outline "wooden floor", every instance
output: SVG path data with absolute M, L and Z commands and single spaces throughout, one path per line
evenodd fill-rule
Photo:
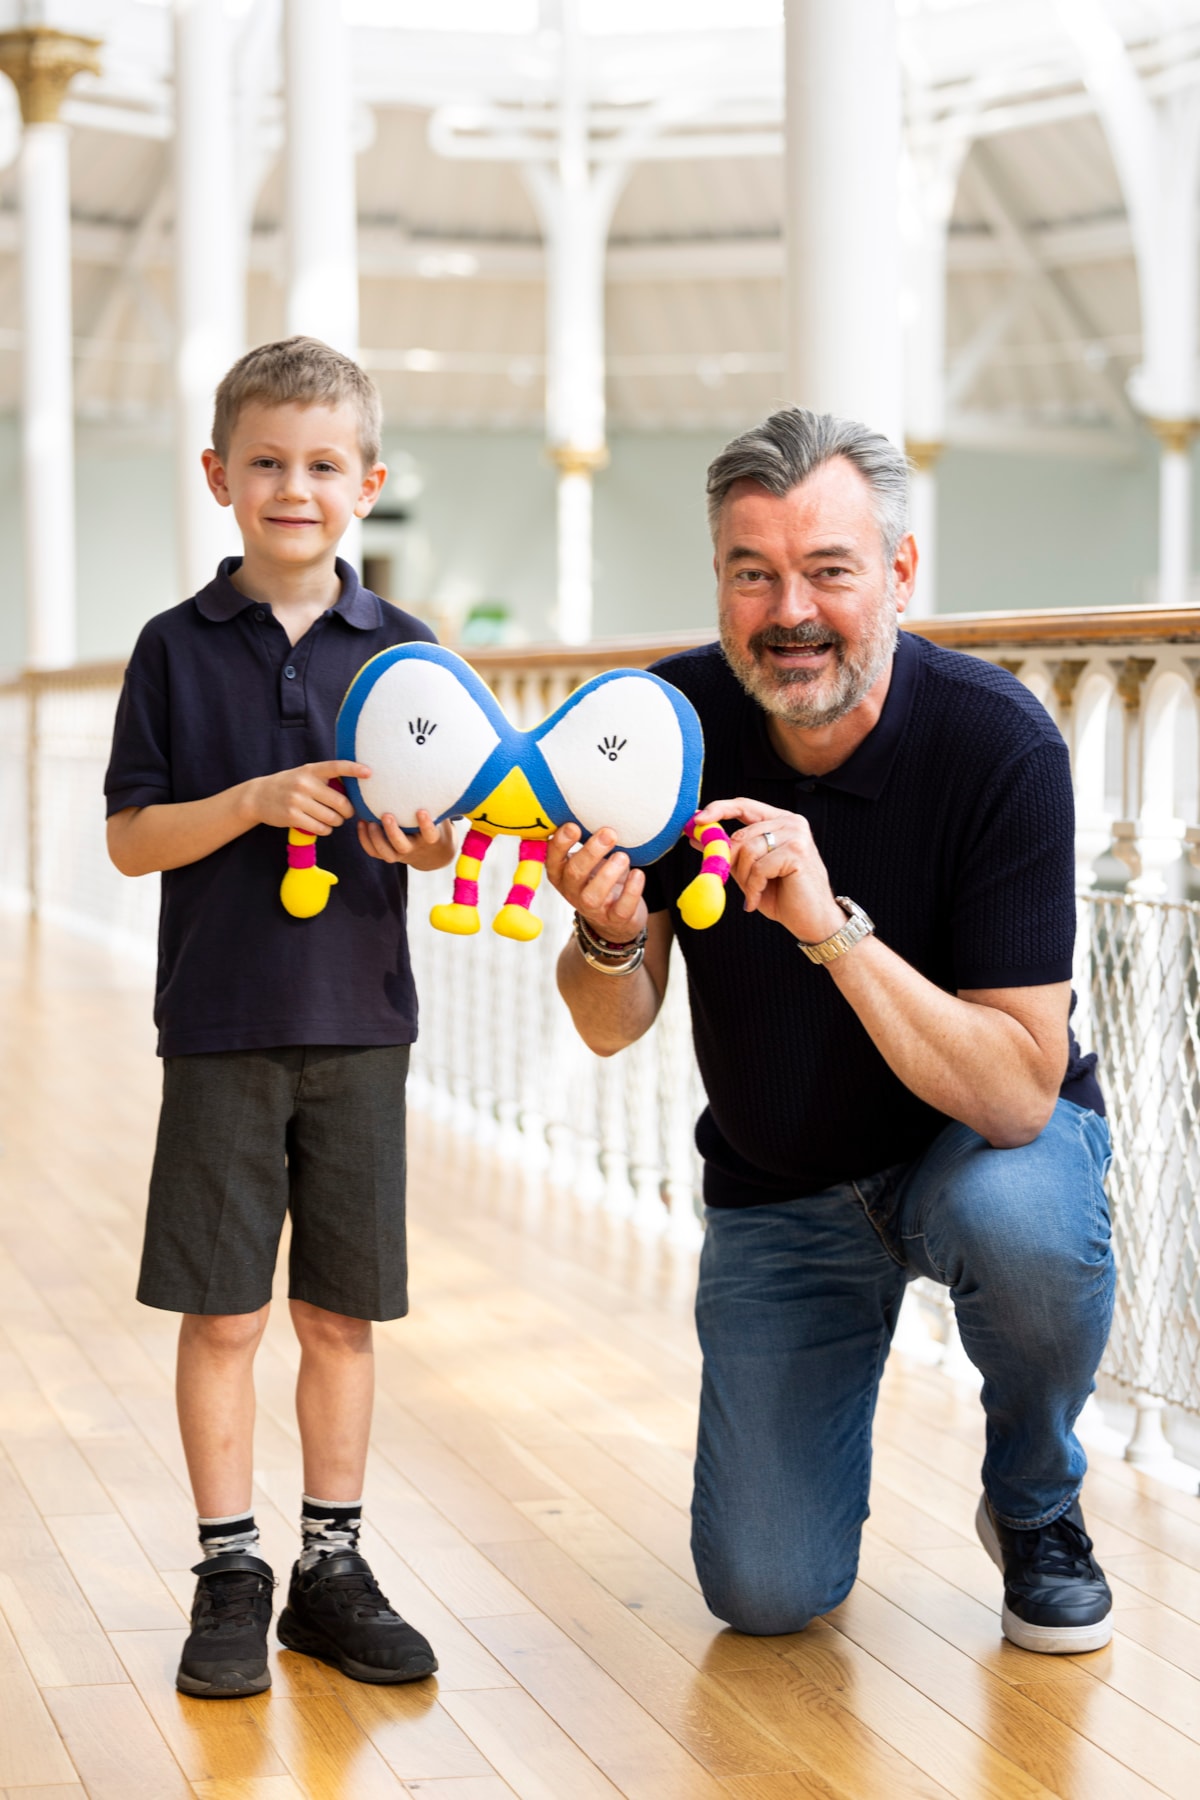
M 699 1365 L 690 1320 L 691 1260 L 537 1187 L 416 1118 L 412 1126 L 412 1317 L 378 1331 L 380 1383 L 364 1545 L 393 1600 L 433 1639 L 442 1665 L 437 1681 L 395 1691 L 361 1686 L 299 1656 L 275 1654 L 272 1692 L 243 1703 L 183 1699 L 172 1686 L 197 1550 L 171 1398 L 174 1320 L 131 1299 L 157 1092 L 146 978 L 80 942 L 5 921 L 0 927 L 0 1788 L 7 1800 L 281 1800 L 418 1796 L 436 1800 L 873 1800 L 1200 1795 L 1200 1502 L 1106 1461 L 1089 1476 L 1084 1507 L 1116 1592 L 1118 1634 L 1109 1650 L 1075 1660 L 1030 1657 L 1000 1640 L 997 1576 L 972 1537 L 981 1436 L 977 1401 L 934 1374 L 893 1363 L 879 1420 L 873 1509 L 858 1587 L 830 1620 L 790 1639 L 750 1640 L 721 1630 L 700 1601 L 689 1558 L 687 1511 Z M 290 1399 L 297 1355 L 280 1307 L 260 1357 L 256 1508 L 276 1571 L 291 1566 L 301 1476 Z

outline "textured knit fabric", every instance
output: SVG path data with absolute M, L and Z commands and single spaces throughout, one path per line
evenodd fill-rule
M 1075 922 L 1072 789 L 1066 748 L 1043 707 L 1006 671 L 902 633 L 885 706 L 873 731 L 841 767 L 818 779 L 803 777 L 779 758 L 768 739 L 765 714 L 739 687 L 717 644 L 663 660 L 655 670 L 691 698 L 701 717 L 706 745 L 702 801 L 747 796 L 807 817 L 836 893 L 851 896 L 874 919 L 880 939 L 943 990 L 1044 985 L 1070 979 Z M 734 890 L 724 918 L 713 930 L 696 932 L 672 918 L 687 967 L 696 1049 L 709 1103 L 697 1126 L 708 1205 L 745 1205 L 804 1195 L 911 1160 L 925 1150 L 948 1121 L 895 1077 L 825 969 L 809 963 L 786 931 L 759 914 L 746 915 Z M 695 851 L 681 843 L 648 872 L 647 899 L 652 912 L 671 906 L 696 871 Z M 1073 1040 L 1062 1096 L 1102 1112 L 1092 1057 L 1081 1057 Z
M 317 841 L 318 863 L 339 879 L 322 914 L 299 919 L 285 912 L 278 891 L 288 864 L 286 831 L 260 825 L 195 863 L 162 875 L 156 1015 L 161 1056 L 302 1044 L 401 1045 L 415 1041 L 417 1012 L 405 930 L 406 870 L 367 857 L 351 822 Z M 394 645 L 432 637 L 426 626 L 362 588 L 348 563 L 336 563 L 342 587 L 338 602 L 293 646 L 270 608 L 241 595 L 229 578 L 241 559 L 231 558 L 202 592 L 145 625 L 127 669 L 105 786 L 109 811 L 205 798 L 244 781 L 335 756 L 335 718 L 351 679 L 369 658 Z

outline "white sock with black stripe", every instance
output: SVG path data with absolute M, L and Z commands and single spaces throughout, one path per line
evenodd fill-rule
M 198 1517 L 199 1538 L 205 1560 L 229 1552 L 259 1553 L 260 1535 L 252 1512 L 216 1518 Z

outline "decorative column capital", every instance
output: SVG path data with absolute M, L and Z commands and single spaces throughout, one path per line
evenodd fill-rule
M 1072 708 L 1075 690 L 1082 675 L 1087 666 L 1086 659 L 1064 659 L 1050 666 L 1053 689 L 1060 708 L 1065 712 Z
M 945 447 L 943 441 L 905 438 L 905 453 L 917 473 L 931 473 L 936 466 Z
M 593 474 L 607 467 L 610 460 L 609 452 L 605 444 L 589 449 L 566 444 L 548 446 L 547 455 L 560 475 Z
M 17 91 L 24 125 L 57 122 L 62 102 L 68 86 L 75 76 L 84 72 L 99 74 L 101 40 L 68 33 L 46 26 L 35 26 L 0 32 L 0 70 L 11 79 Z
M 1155 665 L 1155 659 L 1130 656 L 1121 660 L 1113 660 L 1110 664 L 1116 677 L 1116 690 L 1127 712 L 1136 712 L 1140 709 L 1142 687 Z
M 1158 440 L 1164 453 L 1183 455 L 1188 452 L 1200 428 L 1200 419 L 1190 418 L 1173 419 L 1145 416 L 1145 424 Z

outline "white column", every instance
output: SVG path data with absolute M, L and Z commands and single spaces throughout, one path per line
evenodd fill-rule
M 69 154 L 69 135 L 57 117 L 66 88 L 77 72 L 97 70 L 97 40 L 74 37 L 41 25 L 0 34 L 0 67 L 16 85 L 24 126 L 18 176 L 21 215 L 23 552 L 27 626 L 26 661 L 37 669 L 72 664 L 76 655 L 76 573 Z
M 1104 0 L 1053 0 L 1061 28 L 1078 53 L 1082 74 L 1106 133 L 1121 184 L 1133 240 L 1142 313 L 1143 361 L 1130 376 L 1129 395 L 1161 442 L 1158 600 L 1162 605 L 1187 605 L 1191 560 L 1190 521 L 1191 462 L 1187 454 L 1200 410 L 1200 387 L 1197 382 L 1198 323 L 1200 316 L 1200 95 L 1190 86 L 1153 100 L 1143 84 Z
M 555 629 L 565 643 L 585 643 L 592 637 L 593 597 L 592 485 L 594 472 L 607 465 L 605 383 L 604 304 L 605 255 L 609 219 L 627 170 L 613 163 L 596 171 L 589 163 L 588 96 L 577 0 L 562 0 L 556 15 L 561 47 L 558 156 L 553 167 L 530 165 L 524 171 L 542 223 L 546 260 L 546 428 L 548 452 L 557 469 L 558 584 Z
M 1185 607 L 1191 605 L 1192 519 L 1192 481 L 1191 446 L 1197 428 L 1194 420 L 1151 419 L 1146 420 L 1160 443 L 1159 512 L 1159 574 L 1156 600 L 1162 606 Z
M 907 451 L 912 465 L 910 488 L 910 525 L 917 543 L 919 558 L 916 587 L 908 611 L 910 617 L 927 617 L 937 612 L 937 465 L 944 445 L 946 405 L 946 313 L 947 245 L 950 219 L 967 142 L 966 138 L 905 151 L 901 164 L 902 184 L 901 224 L 904 419 Z
M 58 122 L 27 125 L 18 168 L 23 241 L 21 274 L 24 345 L 22 376 L 23 519 L 28 664 L 36 669 L 70 665 L 76 658 L 76 562 L 69 166 L 68 128 Z
M 285 113 L 286 333 L 314 336 L 353 359 L 358 356 L 359 314 L 356 179 L 353 121 L 353 87 L 348 33 L 335 0 L 284 0 Z M 356 567 L 361 567 L 362 524 L 354 520 L 342 540 L 339 553 Z
M 244 247 L 236 196 L 231 36 L 224 7 L 206 0 L 174 0 L 175 106 L 175 264 L 176 320 L 175 378 L 176 530 L 179 578 L 183 594 L 191 594 L 211 580 L 220 558 L 238 552 L 239 540 L 231 512 L 218 506 L 208 490 L 200 459 L 211 438 L 214 392 L 220 380 L 242 349 L 244 334 Z
M 899 223 L 900 87 L 894 0 L 786 0 L 786 142 L 785 146 L 787 277 L 785 337 L 790 402 L 860 420 L 902 443 L 902 360 L 899 294 Z
M 910 483 L 909 524 L 918 548 L 918 570 L 916 587 L 908 608 L 909 618 L 931 617 L 937 610 L 937 502 L 938 498 L 936 465 L 943 447 L 940 441 L 908 438 L 905 446 L 911 464 Z
M 359 325 L 355 154 L 353 136 L 353 98 L 348 35 L 335 0 L 285 0 L 285 84 L 286 332 L 315 336 L 349 356 L 357 357 Z

